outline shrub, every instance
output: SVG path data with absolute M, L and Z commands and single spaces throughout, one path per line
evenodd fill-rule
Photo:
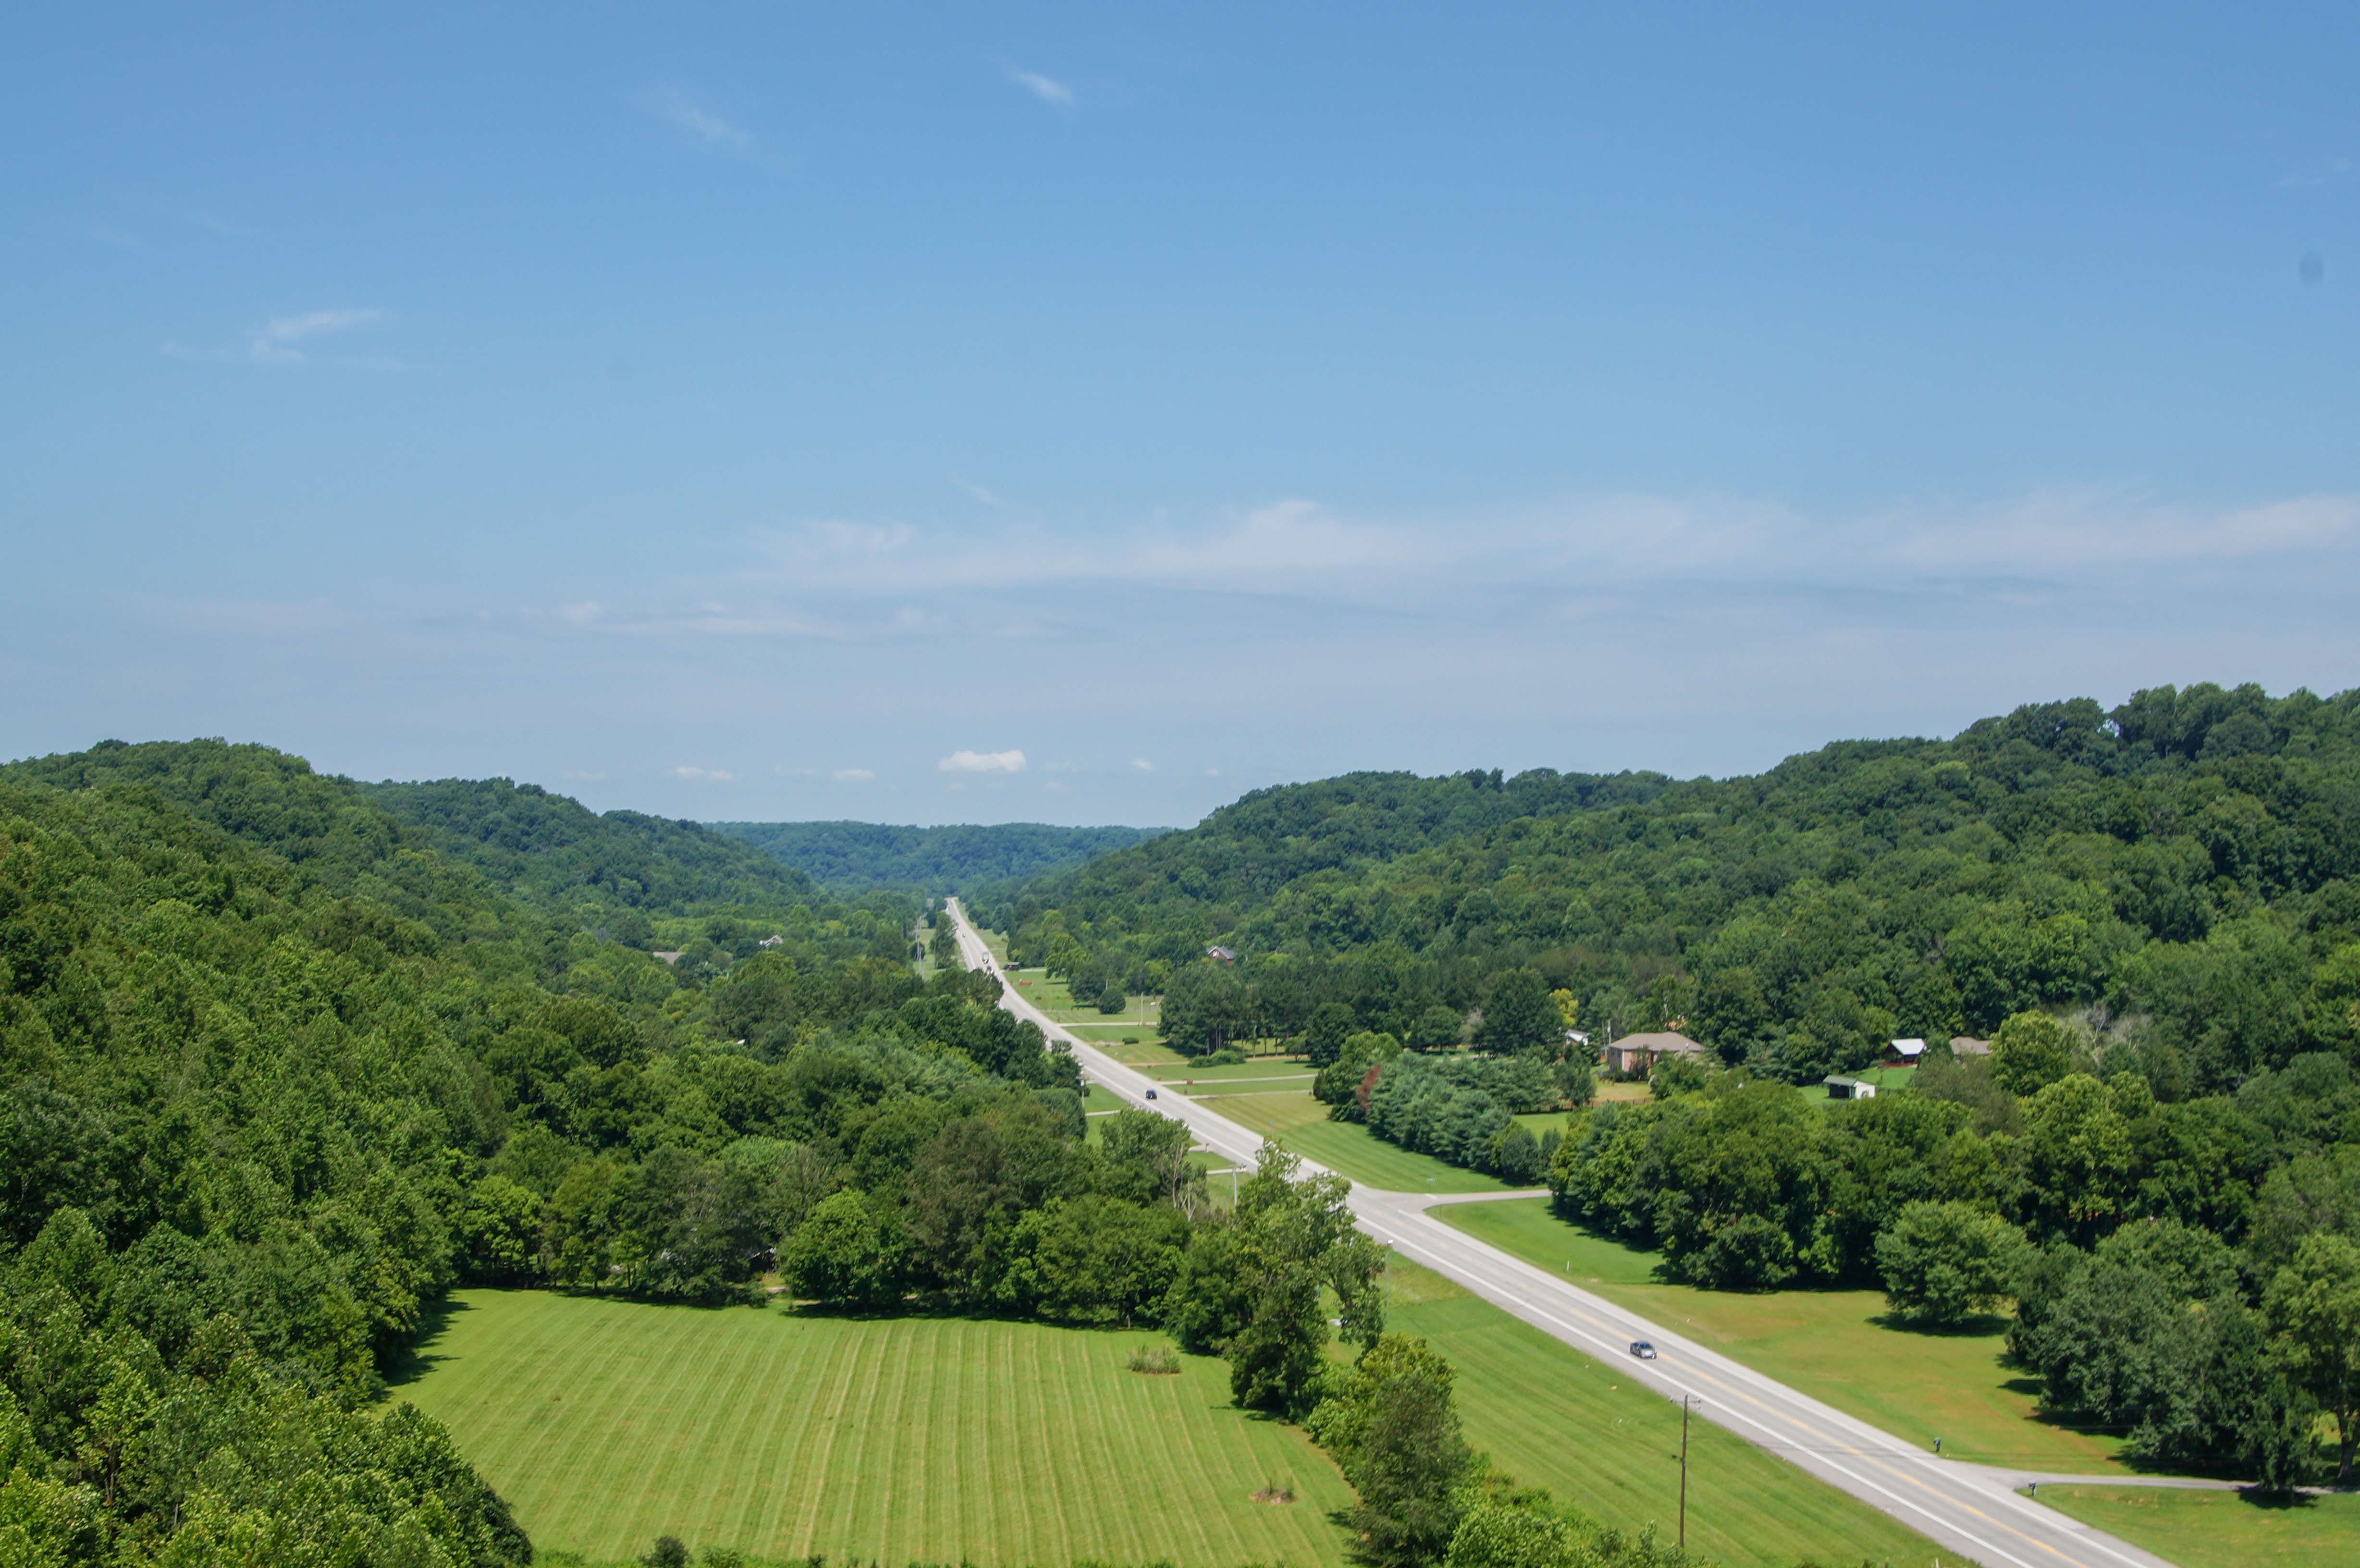
M 1169 1345 L 1145 1345 L 1134 1349 L 1126 1359 L 1127 1368 L 1134 1372 L 1153 1375 L 1177 1374 L 1182 1368 L 1178 1352 Z

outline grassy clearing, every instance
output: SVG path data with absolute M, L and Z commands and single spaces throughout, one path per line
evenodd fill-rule
M 1327 1107 L 1306 1094 L 1238 1094 L 1217 1097 L 1218 1113 L 1303 1156 L 1366 1184 L 1386 1190 L 1454 1193 L 1509 1191 L 1496 1178 L 1451 1166 L 1433 1157 L 1408 1152 L 1376 1138 L 1364 1126 L 1327 1121 Z
M 1577 1283 L 1895 1435 L 1928 1447 L 1940 1436 L 1946 1456 L 2020 1468 L 2096 1475 L 2125 1473 L 2116 1455 L 2121 1440 L 2075 1431 L 2039 1420 L 2030 1381 L 2000 1364 L 2004 1331 L 1993 1324 L 1972 1333 L 1939 1334 L 1906 1331 L 1888 1324 L 1882 1292 L 1863 1290 L 1789 1290 L 1757 1295 L 1712 1291 L 1655 1279 L 1656 1256 L 1590 1234 L 1549 1214 L 1546 1199 L 1437 1207 L 1435 1217 L 1536 1266 L 1567 1275 Z
M 447 1323 L 422 1349 L 431 1369 L 396 1393 L 442 1421 L 541 1545 L 601 1561 L 634 1557 L 661 1532 L 770 1557 L 1011 1564 L 1169 1560 L 1182 1568 L 1227 1568 L 1242 1562 L 1340 1566 L 1345 1541 L 1327 1515 L 1350 1503 L 1349 1486 L 1300 1431 L 1231 1409 L 1225 1367 L 1211 1358 L 1180 1356 L 1175 1375 L 1139 1375 L 1125 1368 L 1142 1336 L 963 1320 L 853 1321 L 748 1310 L 701 1311 L 525 1292 L 461 1291 Z M 1302 1502 L 1285 1508 L 1255 1502 L 1253 1493 L 1274 1483 L 1293 1486 Z
M 1165 1051 L 1171 1061 L 1184 1060 L 1180 1053 L 1164 1049 L 1159 1025 L 1142 1026 L 1135 1021 L 1127 1023 L 1098 1021 L 1071 1024 L 1065 1027 L 1077 1038 L 1102 1048 L 1120 1046 L 1127 1040 L 1135 1045 L 1148 1045 Z
M 1300 1056 L 1268 1056 L 1229 1066 L 1208 1066 L 1193 1064 L 1185 1061 L 1152 1070 L 1150 1075 L 1161 1083 L 1216 1083 L 1241 1079 L 1285 1077 L 1301 1084 L 1307 1096 L 1309 1080 L 1317 1074 Z
M 1061 1024 L 1119 1026 L 1131 1032 L 1153 1032 L 1160 1029 L 1160 998 L 1131 995 L 1122 1012 L 1110 1015 L 1100 1011 L 1094 997 L 1076 1001 L 1066 980 L 1051 976 L 1039 967 L 1007 972 L 1021 994 Z
M 1288 1077 L 1275 1076 L 1264 1079 L 1244 1079 L 1184 1088 L 1181 1092 L 1188 1097 L 1197 1099 L 1228 1099 L 1246 1095 L 1276 1096 L 1300 1094 L 1305 1089 L 1304 1074 Z
M 1866 1069 L 1851 1075 L 1877 1087 L 1881 1093 L 1891 1093 L 1907 1086 L 1913 1079 L 1918 1070 L 1913 1066 L 1888 1068 L 1879 1067 Z M 1794 1094 L 1801 1101 L 1818 1109 L 1824 1109 L 1831 1105 L 1846 1103 L 1833 1098 L 1822 1083 L 1808 1083 L 1794 1085 Z
M 2037 1499 L 2072 1518 L 2142 1547 L 2184 1568 L 2314 1568 L 2318 1565 L 2360 1562 L 2360 1494 L 2335 1494 L 2280 1504 L 2249 1499 L 2245 1494 L 2227 1491 L 2050 1485 L 2040 1487 Z
M 1677 1508 L 1679 1409 L 1626 1381 L 1622 1371 L 1565 1345 L 1429 1271 L 1396 1259 L 1389 1271 L 1388 1327 L 1430 1339 L 1457 1367 L 1456 1390 L 1468 1440 L 1522 1482 L 1541 1484 L 1604 1522 L 1634 1532 L 1653 1521 L 1668 1544 Z M 1709 1422 L 1691 1426 L 1688 1545 L 1734 1568 L 1786 1568 L 1796 1562 L 1923 1563 L 1954 1556 L 1888 1518 Z

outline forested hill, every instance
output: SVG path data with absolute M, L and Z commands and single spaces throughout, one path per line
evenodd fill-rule
M 1012 931 L 1014 954 L 1137 989 L 1181 983 L 1217 941 L 1241 954 L 1224 980 L 1245 1027 L 1292 1034 L 1322 1000 L 1342 1001 L 1362 1025 L 1407 1038 L 1411 1020 L 1438 1005 L 1472 1011 L 1502 972 L 1528 968 L 1579 996 L 1582 1019 L 1622 1029 L 1678 1027 L 1760 1070 L 1800 1080 L 1864 1061 L 1894 1035 L 1986 1034 L 2020 1008 L 2079 1009 L 2092 1036 L 2145 1056 L 2159 1083 L 2227 1084 L 2309 1048 L 2360 1051 L 2360 691 L 2331 698 L 2203 685 L 2144 691 L 2110 713 L 2088 698 L 2027 707 L 1975 724 L 1952 739 L 1839 742 L 1751 779 L 1361 776 L 1251 795 L 1194 828 L 976 901 L 980 915 Z
M 501 885 L 544 900 L 569 903 L 585 898 L 641 908 L 806 901 L 817 892 L 811 877 L 738 840 L 697 824 L 619 810 L 595 814 L 571 798 L 504 779 L 422 781 L 361 785 L 364 798 L 425 833 L 437 848 L 480 868 Z
M 982 884 L 1049 874 L 1154 838 L 1168 829 L 1110 827 L 1071 828 L 1034 823 L 919 827 L 833 821 L 795 822 L 725 822 L 707 824 L 714 833 L 750 844 L 833 889 L 904 888 L 931 893 L 955 892 Z
M 1263 789 L 1212 813 L 1201 824 L 1093 861 L 1082 869 L 1024 887 L 995 887 L 980 890 L 983 907 L 997 910 L 1052 902 L 1072 913 L 1130 909 L 1155 931 L 1156 950 L 1170 958 L 1236 930 L 1238 922 L 1293 882 L 1317 873 L 1375 866 L 1476 831 L 1526 817 L 1654 800 L 1669 782 L 1661 774 L 1566 775 L 1537 768 L 1507 779 L 1496 769 L 1427 779 L 1406 773 L 1356 773 L 1312 783 Z

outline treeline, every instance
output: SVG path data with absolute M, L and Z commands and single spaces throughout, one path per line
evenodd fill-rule
M 2316 1423 L 2333 1434 L 2336 1475 L 2348 1478 L 2360 1430 L 2360 1388 L 2349 1372 L 2360 1354 L 2360 1081 L 2342 1056 L 2312 1052 L 2248 1078 L 2234 1094 L 2159 1101 L 2147 1077 L 2049 1015 L 2032 1011 L 2005 1022 L 1991 1057 L 1929 1060 L 1907 1089 L 1821 1108 L 1742 1070 L 1658 1081 L 1656 1100 L 1598 1105 L 1578 1118 L 1550 1160 L 1547 1179 L 1562 1214 L 1662 1255 L 1668 1276 L 1713 1288 L 1763 1290 L 1790 1283 L 1882 1284 L 1902 1318 L 1941 1326 L 2016 1305 L 2008 1345 L 2054 1417 L 2127 1434 L 2131 1454 L 2155 1463 L 2229 1470 L 2282 1486 L 2317 1477 Z
M 917 1282 L 958 1281 L 963 1236 L 988 1252 L 1042 1189 L 947 1151 L 1025 1137 L 1077 1160 L 1083 1126 L 1074 1067 L 956 969 L 922 984 L 907 964 L 913 903 L 775 902 L 794 882 L 716 911 L 701 899 L 747 894 L 644 861 L 635 905 L 582 870 L 499 872 L 456 858 L 350 785 L 263 747 L 120 746 L 0 769 L 0 1552 L 27 1563 L 253 1562 L 525 1563 L 530 1545 L 437 1425 L 409 1410 L 369 1411 L 447 1287 L 462 1279 L 528 1281 L 694 1301 L 741 1300 L 812 1211 L 901 1161 L 954 1171 L 908 1209 Z M 600 933 L 627 911 L 705 944 L 675 964 Z
M 722 822 L 707 824 L 714 833 L 751 846 L 839 893 L 896 888 L 933 894 L 956 893 L 985 884 L 1028 878 L 1081 865 L 1099 855 L 1153 839 L 1168 830 L 1114 826 L 1076 828 L 1032 823 L 921 827 L 831 821 L 794 822 Z
M 1012 957 L 1137 990 L 1181 990 L 1215 943 L 1230 950 L 1231 1030 L 1295 1036 L 1323 1003 L 1346 1006 L 1359 1026 L 1412 1041 L 1425 1018 L 1479 1013 L 1498 974 L 1526 966 L 1575 996 L 1585 1027 L 1682 1029 L 1760 1076 L 1804 1082 L 1865 1064 L 1894 1037 L 1982 1037 L 2027 1007 L 2080 1013 L 2096 1031 L 2135 1045 L 2159 1099 L 2224 1090 L 2307 1051 L 2359 1052 L 2360 691 L 2329 698 L 2203 685 L 2144 691 L 2109 713 L 2086 698 L 2028 707 L 1973 724 L 1953 739 L 1838 743 L 1752 779 L 1704 779 L 1360 776 L 1251 795 L 1201 824 L 1035 883 L 975 899 L 978 915 L 1010 932 Z

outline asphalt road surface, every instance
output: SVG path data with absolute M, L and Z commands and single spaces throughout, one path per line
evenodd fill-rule
M 2165 1568 L 2167 1561 L 2016 1495 L 2015 1474 L 1936 1457 L 1437 1221 L 1426 1212 L 1432 1196 L 1371 1189 L 1355 1182 L 1349 1201 L 1363 1232 L 1406 1258 L 1435 1270 L 1558 1340 L 1612 1364 L 1638 1383 L 1676 1402 L 1688 1396 L 1696 1413 L 1884 1512 L 1948 1549 L 1994 1568 Z M 950 905 L 966 964 L 1000 979 L 1003 1006 L 1073 1051 L 1085 1075 L 1120 1098 L 1187 1124 L 1201 1145 L 1239 1165 L 1251 1167 L 1263 1138 L 1201 1102 L 1176 1095 L 1146 1100 L 1156 1081 L 1117 1062 L 1054 1022 L 1009 981 L 955 899 Z M 1657 1346 L 1659 1359 L 1645 1363 L 1627 1355 L 1630 1342 L 1644 1339 Z

